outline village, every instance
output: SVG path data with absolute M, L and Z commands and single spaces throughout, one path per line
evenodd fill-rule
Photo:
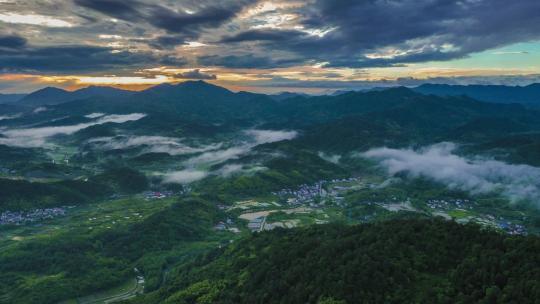
M 527 235 L 528 233 L 527 229 L 523 225 L 517 224 L 512 223 L 508 221 L 501 221 L 498 223 L 498 227 L 502 230 L 509 234 L 514 235 Z
M 69 207 L 58 207 L 56 208 L 35 209 L 27 212 L 16 212 L 6 211 L 0 214 L 0 225 L 19 225 L 36 222 L 44 220 L 58 217 L 65 216 Z
M 458 208 L 459 209 L 473 209 L 474 205 L 476 205 L 476 203 L 475 202 L 468 199 L 451 199 L 447 200 L 443 199 L 431 199 L 426 202 L 426 203 L 429 208 L 434 209 L 441 209 L 450 210 Z
M 249 200 L 235 202 L 233 206 L 226 206 L 220 205 L 220 209 L 230 212 L 234 210 L 241 210 L 238 218 L 246 223 L 244 227 L 251 232 L 257 232 L 279 228 L 291 228 L 305 224 L 322 224 L 332 221 L 332 217 L 327 214 L 328 210 L 332 209 L 344 215 L 351 202 L 346 202 L 346 196 L 357 190 L 381 189 L 379 184 L 355 177 L 340 179 L 320 180 L 312 184 L 303 184 L 296 188 L 285 188 L 271 193 L 274 200 Z M 431 198 L 424 201 L 425 205 L 418 202 L 414 204 L 410 198 L 399 198 L 394 195 L 385 200 L 370 199 L 359 201 L 354 205 L 377 206 L 383 208 L 389 214 L 397 212 L 414 212 L 434 216 L 438 216 L 461 223 L 473 222 L 499 230 L 509 234 L 527 234 L 526 228 L 522 225 L 509 220 L 480 212 L 476 209 L 478 202 L 468 198 Z M 240 232 L 238 224 L 230 218 L 215 225 L 214 230 Z M 357 218 L 362 221 L 368 221 L 380 214 L 368 214 Z
M 163 199 L 171 197 L 175 194 L 174 193 L 173 191 L 147 191 L 142 193 L 142 196 L 147 200 Z
M 215 230 L 220 231 L 230 231 L 234 233 L 238 233 L 242 232 L 237 228 L 236 224 L 231 218 L 227 218 L 225 221 L 221 221 L 217 223 L 214 227 Z
M 339 203 L 345 198 L 341 195 L 347 191 L 358 187 L 359 178 L 352 177 L 342 179 L 322 180 L 310 185 L 304 184 L 296 189 L 282 189 L 276 192 L 272 192 L 272 194 L 279 197 L 280 201 L 284 201 L 291 205 L 308 205 L 312 207 L 320 207 L 329 200 Z M 338 185 L 336 184 L 351 183 L 355 183 L 356 181 L 357 185 L 351 186 Z M 366 186 L 362 183 L 360 183 L 361 188 Z
M 191 187 L 187 186 L 183 186 L 181 190 L 174 192 L 176 191 L 166 190 L 158 190 L 146 191 L 142 193 L 141 192 L 141 196 L 146 200 L 149 200 L 164 199 L 176 196 L 183 196 L 188 195 L 191 191 Z
M 310 221 L 316 224 L 321 224 L 329 222 L 329 217 L 323 210 L 325 206 L 334 205 L 344 207 L 344 193 L 351 189 L 363 188 L 365 185 L 360 182 L 359 178 L 351 177 L 352 178 L 325 180 L 321 180 L 311 184 L 304 184 L 294 189 L 286 188 L 271 193 L 275 200 L 268 202 L 260 202 L 255 200 L 239 201 L 230 207 L 222 206 L 217 206 L 221 209 L 229 212 L 238 209 L 243 210 L 238 219 L 247 221 L 247 229 L 251 232 L 270 230 L 277 228 L 292 228 L 298 226 L 302 220 L 292 218 L 283 220 L 269 221 L 269 217 L 273 214 L 283 213 L 286 217 L 305 216 L 309 215 L 314 217 Z M 225 222 L 219 222 L 213 229 L 223 231 L 228 230 L 238 233 L 239 231 L 230 218 Z

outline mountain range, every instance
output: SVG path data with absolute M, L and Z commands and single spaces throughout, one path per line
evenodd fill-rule
M 497 103 L 518 103 L 536 107 L 540 106 L 540 84 L 537 83 L 526 86 L 485 85 L 458 85 L 436 84 L 424 84 L 413 89 L 417 92 L 424 94 L 430 94 L 440 96 L 459 96 L 464 95 L 481 101 Z
M 471 135 L 489 137 L 540 130 L 540 123 L 537 111 L 515 103 L 494 103 L 482 102 L 460 94 L 452 95 L 428 95 L 420 93 L 415 89 L 401 87 L 361 92 L 348 92 L 337 95 L 307 96 L 299 94 L 287 94 L 291 98 L 277 99 L 268 95 L 245 92 L 236 92 L 202 81 L 189 81 L 177 84 L 161 84 L 139 92 L 134 92 L 105 87 L 90 87 L 71 92 L 54 88 L 46 88 L 28 95 L 16 103 L 0 107 L 0 114 L 12 115 L 18 111 L 34 113 L 6 122 L 15 125 L 19 123 L 29 124 L 39 120 L 45 125 L 62 125 L 57 117 L 67 117 L 84 122 L 84 116 L 93 113 L 117 114 L 146 113 L 146 117 L 133 124 L 142 128 L 150 128 L 157 123 L 162 130 L 173 127 L 181 122 L 208 125 L 264 126 L 270 128 L 305 129 L 304 141 L 308 139 L 311 131 L 314 135 L 312 141 L 330 146 L 338 137 L 331 134 L 381 134 L 382 131 L 387 136 L 377 136 L 378 140 L 393 138 L 402 138 L 401 143 L 420 140 L 434 141 L 444 139 L 458 140 Z M 369 142 L 370 136 L 349 136 L 349 140 L 340 144 L 349 146 Z M 47 111 L 35 113 L 34 108 L 46 105 Z M 424 89 L 434 86 L 426 85 Z M 530 86 L 532 91 L 536 86 Z
M 125 97 L 133 94 L 133 92 L 110 87 L 96 86 L 89 86 L 91 87 L 84 88 L 74 91 L 69 91 L 53 87 L 47 87 L 26 95 L 17 102 L 18 105 L 33 106 L 53 105 L 75 100 L 83 99 L 93 97 L 103 97 L 112 98 Z
M 496 103 L 517 103 L 529 106 L 540 106 L 540 84 L 533 84 L 526 86 L 484 85 L 463 85 L 431 84 L 427 83 L 410 89 L 421 94 L 443 96 L 466 96 L 480 101 Z M 53 105 L 92 97 L 111 98 L 125 98 L 139 93 L 105 86 L 90 86 L 73 91 L 68 91 L 63 89 L 52 87 L 47 87 L 28 94 L 0 94 L 0 104 L 13 103 L 20 105 L 33 106 Z M 171 84 L 163 84 L 138 92 L 144 94 L 162 94 L 169 92 L 175 88 L 183 88 L 185 93 L 189 94 L 189 90 L 195 89 L 203 83 L 211 87 L 211 85 L 202 81 L 188 81 L 177 85 Z M 280 101 L 302 97 L 308 98 L 310 95 L 304 93 L 283 92 L 267 96 L 276 101 Z M 349 93 L 352 91 L 338 90 L 326 96 L 336 96 Z M 357 91 L 357 92 L 376 91 L 385 90 L 389 88 L 375 88 L 377 89 Z M 244 92 L 244 94 L 253 95 L 264 95 Z M 219 90 L 215 89 L 214 94 Z M 223 93 L 225 89 L 221 88 Z
M 426 95 L 405 87 L 399 87 L 359 92 L 347 92 L 337 95 L 307 96 L 300 94 L 286 94 L 292 96 L 286 99 L 274 98 L 268 95 L 245 92 L 236 92 L 202 81 L 189 81 L 177 84 L 163 84 L 138 92 L 133 92 L 101 87 L 91 87 L 72 92 L 51 88 L 32 93 L 16 104 L 5 104 L 0 106 L 0 116 L 13 119 L 2 120 L 2 125 L 13 127 L 35 125 L 42 127 L 57 126 L 89 122 L 87 116 L 94 113 L 115 114 L 146 113 L 142 119 L 121 125 L 106 124 L 87 128 L 74 134 L 73 140 L 81 144 L 95 136 L 110 136 L 115 134 L 117 129 L 127 128 L 123 132 L 143 134 L 158 134 L 164 136 L 211 136 L 244 128 L 286 129 L 299 131 L 303 135 L 292 141 L 296 145 L 316 150 L 343 153 L 355 150 L 363 150 L 378 146 L 401 147 L 449 141 L 474 145 L 469 147 L 478 151 L 498 153 L 497 143 L 516 142 L 511 154 L 507 143 L 501 156 L 508 160 L 532 164 L 540 163 L 540 158 L 528 150 L 540 144 L 540 137 L 528 136 L 526 141 L 522 140 L 523 135 L 540 133 L 540 112 L 525 105 L 513 103 L 495 103 L 483 102 L 463 95 L 451 96 Z

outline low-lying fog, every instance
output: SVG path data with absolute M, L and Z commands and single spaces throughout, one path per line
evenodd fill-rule
M 242 141 L 237 144 L 227 148 L 208 151 L 189 159 L 184 162 L 186 169 L 167 173 L 164 176 L 164 182 L 169 183 L 179 183 L 183 184 L 193 182 L 202 179 L 210 174 L 214 175 L 227 176 L 240 172 L 252 172 L 264 169 L 263 167 L 257 165 L 251 166 L 247 166 L 239 164 L 229 164 L 214 172 L 209 172 L 200 167 L 205 166 L 219 164 L 232 159 L 236 159 L 247 154 L 256 146 L 263 144 L 293 139 L 297 136 L 297 131 L 257 130 L 251 129 L 243 132 L 248 138 Z
M 455 153 L 457 147 L 455 144 L 446 142 L 433 145 L 416 150 L 408 149 L 375 148 L 359 155 L 376 161 L 392 175 L 399 173 L 405 173 L 412 177 L 425 177 L 446 185 L 450 188 L 467 191 L 473 194 L 480 194 L 492 192 L 499 192 L 513 201 L 527 200 L 536 201 L 540 198 L 540 168 L 527 165 L 515 165 L 496 160 L 479 157 L 466 157 L 460 156 Z
M 139 120 L 147 115 L 140 113 L 131 113 L 133 114 L 118 115 L 114 114 L 108 115 L 93 116 L 95 120 L 89 122 L 72 125 L 29 128 L 17 128 L 0 130 L 0 134 L 4 137 L 0 137 L 0 144 L 18 147 L 42 147 L 46 146 L 46 140 L 51 137 L 57 135 L 68 135 L 92 126 L 108 123 L 126 123 L 124 122 Z
M 94 138 L 88 141 L 89 143 L 93 144 L 95 148 L 105 150 L 126 149 L 138 147 L 144 147 L 142 153 L 166 153 L 170 155 L 182 155 L 202 152 L 219 149 L 222 144 L 220 143 L 197 147 L 193 147 L 186 144 L 179 138 L 159 136 L 145 136 L 123 135 L 112 137 L 104 137 Z

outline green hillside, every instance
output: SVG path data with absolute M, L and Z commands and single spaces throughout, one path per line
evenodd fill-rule
M 32 182 L 24 180 L 0 179 L 0 211 L 8 210 L 12 211 L 63 206 L 87 204 L 104 198 L 113 194 L 129 194 L 143 192 L 148 186 L 148 181 L 146 177 L 139 172 L 128 168 L 113 168 L 102 173 L 83 180 L 64 180 L 49 182 Z
M 540 295 L 540 286 L 537 279 L 540 275 L 539 255 L 540 241 L 537 237 L 511 237 L 483 230 L 476 226 L 465 226 L 438 220 L 403 220 L 348 227 L 333 225 L 291 230 L 280 230 L 256 235 L 229 246 L 221 252 L 209 255 L 176 270 L 174 279 L 158 291 L 137 299 L 132 303 L 533 303 Z
M 174 257 L 199 248 L 191 243 L 205 240 L 210 233 L 210 229 L 218 216 L 216 208 L 201 200 L 185 200 L 172 205 L 150 215 L 142 221 L 132 225 L 123 225 L 113 230 L 102 228 L 94 230 L 83 229 L 79 227 L 59 231 L 55 234 L 34 239 L 19 246 L 9 246 L 0 253 L 0 300 L 7 298 L 9 303 L 53 303 L 75 297 L 84 296 L 94 291 L 113 287 L 135 277 L 133 267 L 139 267 L 145 271 L 148 285 L 157 284 L 161 281 L 161 268 L 166 262 L 164 254 L 168 251 L 173 261 Z

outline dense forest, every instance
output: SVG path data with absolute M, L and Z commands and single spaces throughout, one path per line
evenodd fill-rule
M 148 187 L 148 181 L 146 176 L 135 170 L 129 168 L 122 167 L 118 168 L 112 168 L 98 174 L 85 179 L 71 180 L 63 180 L 52 182 L 32 182 L 25 180 L 17 180 L 0 178 L 0 211 L 9 210 L 13 211 L 18 210 L 26 210 L 36 208 L 40 208 L 55 207 L 65 205 L 78 205 L 90 203 L 106 197 L 113 194 L 128 194 L 140 192 L 144 190 Z
M 174 274 L 174 279 L 158 291 L 137 299 L 132 303 L 535 303 L 540 296 L 540 239 L 535 236 L 509 236 L 485 230 L 475 225 L 463 225 L 440 220 L 395 220 L 391 221 L 353 226 L 327 225 L 291 230 L 278 230 L 257 234 L 229 246 L 225 249 L 208 254 L 185 266 L 178 268 Z

